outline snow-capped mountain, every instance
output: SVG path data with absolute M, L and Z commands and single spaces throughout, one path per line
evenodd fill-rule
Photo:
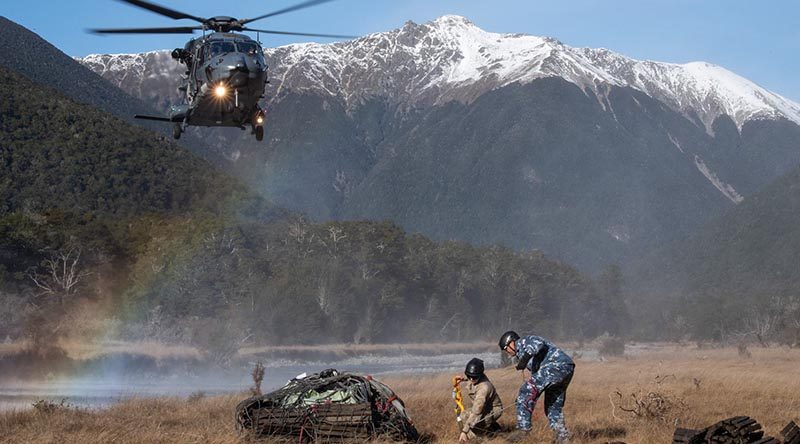
M 484 31 L 465 18 L 457 16 L 444 16 L 428 24 L 418 25 L 410 22 L 398 30 L 370 35 L 350 42 L 331 44 L 306 44 L 292 45 L 267 51 L 274 65 L 273 75 L 280 80 L 278 94 L 282 88 L 313 89 L 334 95 L 341 94 L 349 101 L 375 96 L 389 96 L 409 101 L 425 101 L 441 104 L 450 100 L 471 100 L 488 91 L 517 82 L 526 83 L 542 77 L 559 77 L 601 96 L 605 84 L 633 87 L 688 115 L 696 114 L 709 131 L 715 119 L 724 113 L 731 116 L 739 127 L 747 120 L 758 118 L 786 118 L 800 124 L 800 105 L 771 92 L 721 67 L 702 62 L 677 64 L 635 60 L 605 49 L 573 48 L 554 39 L 520 34 L 501 34 Z
M 297 44 L 264 50 L 270 66 L 268 138 L 257 145 L 241 130 L 195 130 L 231 162 L 225 165 L 273 200 L 317 218 L 387 218 L 436 238 L 500 243 L 521 248 L 538 248 L 590 269 L 629 258 L 698 227 L 800 163 L 800 106 L 720 67 L 702 63 L 676 64 L 635 60 L 606 49 L 574 48 L 551 38 L 486 32 L 460 16 L 445 16 L 425 24 L 407 23 L 399 29 L 332 44 Z M 168 50 L 141 54 L 95 55 L 78 60 L 126 91 L 163 109 L 180 100 L 176 88 L 185 68 L 170 59 Z
M 746 79 L 722 67 L 703 62 L 695 62 L 684 64 L 677 64 L 649 61 L 638 61 L 604 49 L 581 48 L 581 51 L 594 63 L 622 84 L 643 92 L 663 102 L 688 116 L 696 115 L 709 131 L 715 119 L 721 115 L 728 115 L 736 122 L 739 129 L 747 120 L 784 118 L 800 125 L 800 105 L 775 93 L 769 91 Z
M 147 101 L 165 109 L 171 104 L 179 102 L 181 98 L 177 89 L 178 82 L 185 69 L 172 58 L 169 51 L 162 50 L 135 54 L 91 55 L 77 59 L 81 63 L 133 96 Z
M 679 64 L 635 60 L 606 49 L 573 48 L 554 39 L 522 34 L 503 34 L 484 31 L 465 18 L 449 14 L 421 26 L 411 22 L 396 30 L 373 34 L 347 42 L 328 44 L 306 43 L 266 49 L 265 53 L 270 63 L 275 95 L 279 98 L 286 90 L 309 91 L 342 97 L 350 107 L 372 97 L 390 97 L 405 103 L 442 104 L 452 100 L 469 102 L 487 92 L 516 82 L 525 83 L 544 77 L 560 77 L 602 98 L 607 85 L 631 87 L 661 101 L 688 116 L 696 116 L 709 131 L 715 119 L 724 114 L 730 116 L 740 128 L 747 120 L 784 118 L 800 124 L 800 105 L 767 90 L 721 67 L 702 62 Z M 155 97 L 159 92 L 149 86 L 155 82 L 175 82 L 182 70 L 166 50 L 137 54 L 91 55 L 79 60 L 96 72 L 112 80 L 126 90 L 144 98 Z

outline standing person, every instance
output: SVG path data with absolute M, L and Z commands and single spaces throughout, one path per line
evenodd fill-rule
M 532 429 L 531 418 L 537 399 L 544 393 L 544 408 L 551 428 L 556 434 L 556 443 L 568 443 L 569 434 L 565 422 L 563 411 L 567 389 L 573 375 L 575 366 L 573 360 L 562 350 L 545 339 L 534 335 L 521 337 L 514 331 L 508 331 L 502 335 L 499 341 L 499 347 L 511 356 L 519 359 L 516 370 L 529 370 L 532 376 L 521 385 L 516 402 L 518 430 L 512 438 L 523 439 Z
M 459 439 L 460 443 L 474 438 L 479 434 L 485 434 L 498 431 L 500 427 L 497 421 L 502 414 L 503 409 L 502 402 L 493 385 L 485 374 L 484 362 L 480 359 L 474 358 L 467 363 L 464 374 L 469 382 L 468 394 L 472 402 L 468 417 L 463 422 L 462 430 Z M 458 378 L 459 382 L 466 379 Z

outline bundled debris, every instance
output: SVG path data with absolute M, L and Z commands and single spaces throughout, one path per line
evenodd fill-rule
M 800 444 L 800 427 L 792 420 L 781 432 L 781 434 L 784 438 L 784 444 Z
M 781 441 L 773 437 L 765 436 L 761 425 L 755 420 L 745 416 L 738 416 L 721 421 L 711 426 L 701 430 L 677 428 L 673 437 L 673 444 L 698 444 L 709 443 L 732 444 L 781 444 Z M 784 438 L 783 444 L 800 444 L 800 429 L 794 422 L 790 422 L 781 433 Z
M 319 373 L 293 379 L 284 387 L 268 394 L 249 398 L 239 403 L 235 411 L 237 427 L 240 431 L 250 431 L 256 435 L 293 438 L 299 441 L 311 442 L 315 441 L 328 442 L 364 441 L 379 436 L 396 440 L 416 441 L 419 434 L 412 424 L 403 403 L 390 388 L 369 376 L 341 373 L 332 368 Z

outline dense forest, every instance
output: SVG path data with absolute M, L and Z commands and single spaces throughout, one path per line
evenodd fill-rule
M 9 92 L 0 99 L 0 323 L 0 338 L 49 342 L 58 337 L 144 339 L 193 344 L 223 357 L 241 345 L 349 342 L 439 342 L 492 338 L 509 327 L 559 337 L 590 338 L 606 332 L 621 333 L 628 322 L 621 296 L 622 278 L 615 266 L 594 281 L 567 265 L 548 259 L 538 252 L 517 252 L 493 246 L 476 247 L 457 242 L 434 242 L 420 235 L 406 233 L 391 222 L 361 221 L 320 223 L 280 210 L 156 133 L 135 127 L 0 68 L 0 87 Z

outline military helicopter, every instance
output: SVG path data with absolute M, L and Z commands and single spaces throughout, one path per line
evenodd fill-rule
M 329 2 L 334 0 L 309 0 L 269 13 L 247 19 L 238 19 L 227 16 L 202 18 L 142 0 L 119 0 L 127 3 L 176 20 L 187 19 L 199 22 L 199 26 L 148 28 L 94 29 L 88 31 L 98 34 L 190 34 L 202 30 L 202 37 L 190 39 L 183 48 L 177 48 L 171 52 L 172 57 L 187 68 L 178 89 L 186 96 L 186 104 L 172 106 L 167 116 L 136 115 L 135 118 L 173 123 L 173 138 L 178 139 L 188 126 L 214 126 L 237 127 L 243 130 L 249 125 L 257 141 L 263 140 L 264 132 L 265 110 L 259 106 L 259 102 L 264 96 L 265 85 L 268 81 L 267 67 L 260 41 L 236 32 L 247 31 L 269 34 L 338 38 L 354 38 L 354 36 L 292 32 L 248 28 L 246 24 L 263 19 Z

